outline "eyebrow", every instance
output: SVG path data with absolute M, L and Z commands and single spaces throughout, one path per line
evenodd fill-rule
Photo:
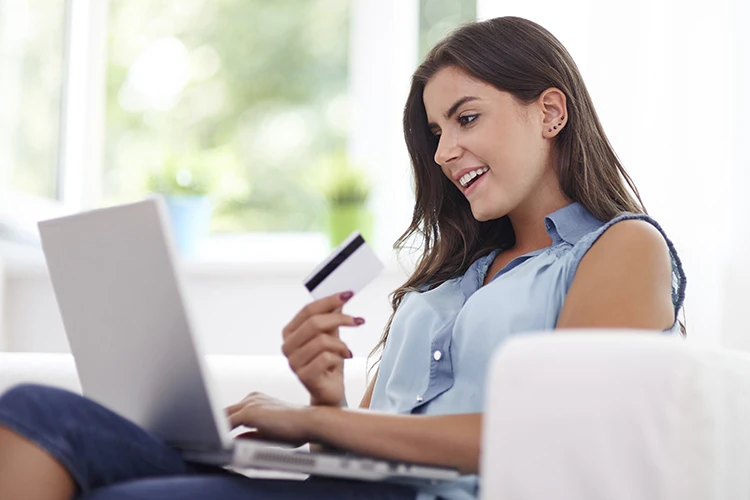
M 468 102 L 479 100 L 479 98 L 474 96 L 464 96 L 456 101 L 449 109 L 444 115 L 446 119 L 450 119 L 462 105 Z M 433 128 L 437 127 L 437 123 L 428 123 L 428 128 L 432 129 Z

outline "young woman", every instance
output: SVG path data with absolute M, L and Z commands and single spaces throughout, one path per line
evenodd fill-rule
M 677 315 L 684 300 L 685 278 L 675 250 L 656 222 L 646 215 L 635 188 L 607 140 L 577 67 L 563 46 L 546 30 L 527 20 L 509 17 L 465 25 L 433 48 L 415 74 L 404 112 L 404 131 L 415 175 L 416 201 L 412 223 L 396 247 L 417 236 L 424 250 L 413 275 L 393 295 L 394 314 L 378 347 L 384 347 L 377 372 L 359 407 L 366 411 L 344 410 L 343 360 L 352 354 L 338 336 L 338 327 L 359 325 L 364 320 L 341 313 L 350 292 L 309 303 L 283 330 L 283 353 L 312 396 L 309 407 L 294 407 L 256 393 L 227 409 L 233 427 L 243 424 L 272 439 L 323 444 L 388 459 L 423 462 L 459 468 L 465 475 L 455 482 L 434 486 L 424 484 L 392 485 L 318 479 L 301 482 L 258 480 L 227 474 L 202 475 L 152 435 L 84 398 L 52 388 L 23 385 L 0 397 L 0 499 L 67 499 L 77 495 L 97 499 L 299 499 L 303 498 L 466 499 L 477 498 L 484 379 L 491 353 L 509 337 L 534 330 L 580 327 L 624 327 L 677 332 Z

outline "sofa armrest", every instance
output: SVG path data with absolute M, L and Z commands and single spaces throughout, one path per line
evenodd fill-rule
M 676 337 L 641 331 L 580 331 L 531 334 L 511 340 L 495 354 L 490 370 L 483 433 L 481 469 L 483 499 L 545 500 L 630 499 L 688 500 L 749 498 L 750 490 L 750 355 L 722 350 L 694 347 Z

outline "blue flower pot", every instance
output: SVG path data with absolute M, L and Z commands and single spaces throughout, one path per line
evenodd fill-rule
M 212 207 L 208 196 L 171 196 L 164 196 L 167 207 L 175 240 L 179 251 L 184 256 L 194 255 L 200 243 L 209 234 Z

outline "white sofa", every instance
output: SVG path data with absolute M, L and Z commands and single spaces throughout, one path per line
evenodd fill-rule
M 700 347 L 663 335 L 638 332 L 587 332 L 523 336 L 508 342 L 495 355 L 488 379 L 487 408 L 484 421 L 481 469 L 483 500 L 626 500 L 733 500 L 750 498 L 750 354 Z M 259 390 L 293 402 L 306 402 L 306 394 L 281 357 L 208 356 L 208 365 L 219 389 L 222 404 L 233 403 L 251 390 Z M 80 391 L 71 357 L 64 354 L 0 353 L 0 391 L 19 382 L 42 382 Z M 364 359 L 347 361 L 347 396 L 351 404 L 357 403 L 366 383 Z

